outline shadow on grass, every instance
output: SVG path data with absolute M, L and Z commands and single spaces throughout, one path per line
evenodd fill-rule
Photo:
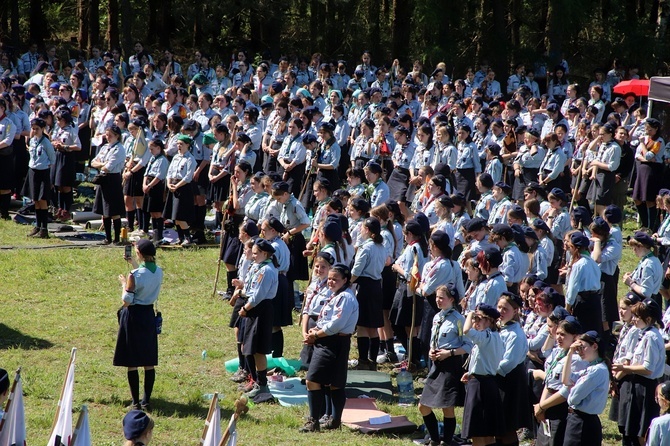
M 204 419 L 206 418 L 208 411 L 208 405 L 203 407 L 203 404 L 185 403 L 170 401 L 160 398 L 151 398 L 151 413 L 180 418 L 196 417 Z M 232 411 L 228 409 L 222 408 L 221 416 L 222 420 L 226 420 L 230 418 Z
M 17 348 L 28 350 L 38 350 L 51 348 L 53 345 L 50 341 L 43 339 L 33 337 L 0 323 L 0 349 Z

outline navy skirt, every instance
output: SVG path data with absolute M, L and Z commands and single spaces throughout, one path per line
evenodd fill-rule
M 588 414 L 578 411 L 573 410 L 568 414 L 566 424 L 565 438 L 563 444 L 565 446 L 584 446 L 588 445 L 598 446 L 602 444 L 602 426 L 598 415 Z
M 659 416 L 660 409 L 658 405 L 655 401 L 655 393 L 658 380 L 648 378 L 638 375 L 631 375 L 622 380 L 620 389 L 619 402 L 619 418 L 618 423 L 620 432 L 626 436 L 637 437 L 645 437 L 652 419 Z
M 153 366 L 158 365 L 158 336 L 156 331 L 155 316 L 153 305 L 130 305 L 119 310 L 118 315 L 119 327 L 113 361 L 114 366 L 132 367 Z
M 273 326 L 280 327 L 289 326 L 293 324 L 292 315 L 292 310 L 294 306 L 293 297 L 289 292 L 288 280 L 285 274 L 278 274 L 278 287 L 276 296 L 272 299 L 273 305 L 273 311 L 274 315 L 273 320 Z
M 247 313 L 245 317 L 241 318 L 244 324 L 244 334 L 242 344 L 242 353 L 245 355 L 262 354 L 270 354 L 272 350 L 271 340 L 272 336 L 273 307 L 271 300 L 265 299 Z
M 143 197 L 144 195 L 143 189 L 144 175 L 146 168 L 143 168 L 133 173 L 129 179 L 123 180 L 123 190 L 124 196 L 133 197 Z
M 51 196 L 51 190 L 50 173 L 49 169 L 38 170 L 30 168 L 23 187 L 21 194 L 29 198 L 34 201 L 45 200 L 49 200 Z
M 149 193 L 145 194 L 144 197 L 142 209 L 146 212 L 163 212 L 165 205 L 165 181 L 161 181 L 158 183 L 149 190 Z M 154 179 L 148 176 L 149 182 Z
M 163 213 L 163 218 L 175 221 L 190 221 L 194 213 L 194 205 L 193 190 L 190 183 L 179 188 L 173 192 L 169 191 L 168 192 Z
M 465 400 L 463 412 L 462 432 L 461 436 L 465 438 L 498 436 L 502 436 L 506 429 L 503 417 L 503 407 L 495 377 L 490 375 L 470 375 L 465 387 Z
M 446 408 L 450 407 L 463 406 L 464 402 L 465 388 L 463 384 L 460 380 L 464 372 L 463 367 L 463 356 L 458 355 L 439 361 L 433 362 L 428 375 L 425 380 L 424 387 L 420 400 L 420 404 L 433 408 Z
M 497 375 L 496 378 L 502 401 L 505 425 L 505 432 L 515 431 L 520 428 L 528 428 L 532 426 L 531 413 L 531 407 L 529 402 L 527 370 L 524 362 L 521 362 L 505 376 Z
M 384 326 L 383 312 L 382 299 L 383 301 L 381 279 L 376 280 L 368 277 L 359 277 L 356 281 L 358 288 L 356 296 L 359 306 L 359 316 L 357 325 L 362 327 L 373 328 L 379 328 Z
M 76 152 L 65 152 L 57 151 L 55 164 L 51 167 L 51 181 L 54 186 L 59 187 L 71 187 L 75 186 L 76 174 Z
M 390 201 L 401 202 L 405 202 L 409 181 L 409 170 L 407 169 L 398 167 L 394 169 L 389 178 L 387 183 L 390 191 Z
M 96 192 L 93 211 L 106 217 L 125 215 L 125 208 L 120 173 L 108 173 L 102 184 L 96 186 Z
M 401 280 L 396 291 L 392 308 L 389 317 L 392 324 L 402 327 L 410 327 L 412 324 L 412 316 L 413 306 L 415 306 L 414 322 L 414 326 L 417 327 L 421 324 L 424 309 L 422 297 L 417 295 L 412 296 L 408 296 L 407 287 L 407 283 Z
M 308 371 L 306 376 L 306 380 L 324 385 L 329 385 L 336 388 L 345 388 L 347 377 L 348 363 L 351 341 L 351 336 L 341 336 L 337 334 L 330 336 L 317 339 L 314 344 L 314 348 Z

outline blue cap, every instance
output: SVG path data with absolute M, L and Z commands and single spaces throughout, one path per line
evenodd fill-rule
M 530 238 L 534 240 L 538 240 L 538 237 L 534 230 L 530 227 L 526 226 L 522 226 L 522 228 L 524 236 Z
M 604 232 L 608 232 L 610 231 L 610 227 L 608 223 L 601 217 L 600 218 L 599 216 L 594 219 L 593 224 L 596 227 L 600 229 Z
M 634 234 L 633 238 L 640 243 L 648 247 L 653 247 L 655 244 L 654 240 L 652 239 L 650 235 L 643 231 L 638 231 Z
M 560 306 L 556 306 L 552 312 L 551 315 L 552 318 L 557 320 L 560 321 L 564 320 L 566 317 L 570 316 L 570 314 L 564 307 Z
M 133 440 L 139 438 L 144 432 L 150 424 L 150 418 L 146 413 L 140 410 L 132 410 L 126 414 L 123 419 L 123 425 L 124 437 L 128 440 Z
M 264 239 L 260 238 L 255 241 L 255 245 L 261 250 L 270 254 L 274 254 L 275 253 L 275 249 L 270 242 Z
M 496 268 L 502 264 L 502 254 L 497 246 L 487 246 L 483 251 L 485 257 L 489 264 L 492 268 Z
M 561 188 L 556 187 L 552 189 L 551 188 L 550 194 L 554 195 L 556 198 L 562 200 L 563 202 L 567 202 L 567 197 L 565 193 Z
M 487 220 L 477 217 L 473 218 L 464 224 L 467 233 L 468 232 L 473 232 L 478 231 L 486 227 L 487 225 Z
M 590 242 L 588 238 L 583 233 L 578 231 L 571 234 L 570 239 L 570 243 L 576 247 L 581 248 L 586 248 L 589 246 Z
M 612 204 L 612 205 L 607 206 L 604 212 L 605 217 L 606 217 L 608 222 L 612 224 L 616 224 L 620 223 L 623 217 L 621 209 L 617 206 Z
M 592 220 L 591 213 L 586 207 L 582 206 L 576 206 L 572 211 L 572 217 L 578 225 L 580 222 L 584 227 L 589 226 Z
M 483 303 L 481 303 L 477 305 L 476 310 L 480 312 L 486 316 L 491 318 L 494 319 L 498 319 L 500 318 L 500 314 L 496 308 L 490 305 Z

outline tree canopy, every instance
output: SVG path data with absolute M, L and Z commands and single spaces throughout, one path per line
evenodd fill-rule
M 430 67 L 443 60 L 449 69 L 459 73 L 485 59 L 500 73 L 509 73 L 511 65 L 519 62 L 532 63 L 543 58 L 550 68 L 564 57 L 585 76 L 597 67 L 609 68 L 614 57 L 619 58 L 627 65 L 639 65 L 642 72 L 651 75 L 668 71 L 665 60 L 670 48 L 667 36 L 667 20 L 670 13 L 670 0 L 476 0 L 464 2 L 449 0 L 258 0 L 254 1 L 224 0 L 219 2 L 159 0 L 32 0 L 25 2 L 2 0 L 0 31 L 4 46 L 24 50 L 29 40 L 83 51 L 96 44 L 104 48 L 118 46 L 130 55 L 134 40 L 140 40 L 150 48 L 160 49 L 170 47 L 187 59 L 193 48 L 209 51 L 215 61 L 228 62 L 231 54 L 241 47 L 258 56 L 268 51 L 275 60 L 281 55 L 307 57 L 318 51 L 328 60 L 341 59 L 357 61 L 363 49 L 371 51 L 375 64 L 388 64 L 397 57 L 404 66 L 417 59 Z

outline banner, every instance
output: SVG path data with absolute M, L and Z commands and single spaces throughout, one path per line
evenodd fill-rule
M 221 423 L 220 408 L 218 402 L 218 393 L 215 393 L 210 404 L 209 412 L 205 422 L 205 426 L 201 440 L 201 444 L 204 446 L 218 446 L 222 436 L 221 429 Z
M 22 387 L 22 382 L 19 368 L 16 373 L 15 379 L 8 400 L 6 404 L 4 416 L 0 422 L 0 446 L 26 446 L 26 435 L 25 412 Z
M 83 405 L 80 412 L 73 435 L 71 446 L 91 446 L 92 444 L 89 423 L 89 414 L 87 406 Z
M 71 446 L 71 441 L 73 432 L 72 421 L 72 414 L 74 390 L 74 376 L 75 366 L 76 348 L 72 348 L 70 360 L 67 368 L 67 372 L 59 400 L 56 414 L 47 446 Z

